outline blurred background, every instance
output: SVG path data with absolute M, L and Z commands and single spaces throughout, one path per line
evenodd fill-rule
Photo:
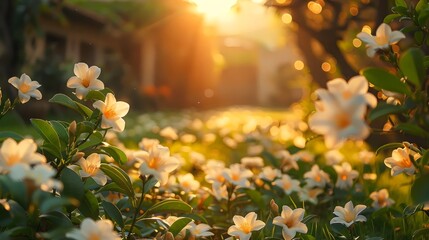
M 100 78 L 108 88 L 113 89 L 120 99 L 130 102 L 133 110 L 152 111 L 160 110 L 203 109 L 242 105 L 270 107 L 286 107 L 309 96 L 316 86 L 324 87 L 327 81 L 336 77 L 351 78 L 363 67 L 381 63 L 367 57 L 362 42 L 355 37 L 358 32 L 365 31 L 372 33 L 390 11 L 391 1 L 385 0 L 164 0 L 0 0 L 0 79 L 3 92 L 14 95 L 7 83 L 8 78 L 26 73 L 34 80 L 40 82 L 45 101 L 58 92 L 70 92 L 66 87 L 66 82 L 73 74 L 73 64 L 79 62 L 100 66 L 102 70 Z M 36 102 L 36 111 L 41 112 L 50 110 L 41 102 Z M 396 22 L 391 27 L 397 29 Z

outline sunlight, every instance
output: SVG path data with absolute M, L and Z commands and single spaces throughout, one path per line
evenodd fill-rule
M 213 21 L 218 19 L 223 16 L 224 16 L 229 13 L 232 8 L 237 2 L 237 0 L 189 0 L 196 5 L 197 11 L 205 15 L 205 16 L 209 21 Z

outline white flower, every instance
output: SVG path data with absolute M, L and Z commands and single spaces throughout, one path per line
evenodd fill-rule
M 394 204 L 396 202 L 390 198 L 389 199 L 389 194 L 387 190 L 388 189 L 380 189 L 382 190 L 372 192 L 369 197 L 374 201 L 372 205 L 375 209 L 383 208 L 384 207 L 388 207 Z
M 80 166 L 79 175 L 82 177 L 90 177 L 98 184 L 102 186 L 104 186 L 107 182 L 107 176 L 100 170 L 101 162 L 100 155 L 96 153 L 91 153 L 86 159 L 84 158 L 78 159 L 80 160 L 76 163 Z
M 257 231 L 261 229 L 265 226 L 264 222 L 260 220 L 256 220 L 258 215 L 254 212 L 250 212 L 244 217 L 237 215 L 236 214 L 233 218 L 234 225 L 228 228 L 228 234 L 231 236 L 237 237 L 241 240 L 249 240 L 253 231 Z
M 160 132 L 160 136 L 164 137 L 165 138 L 173 140 L 177 140 L 178 138 L 177 132 L 176 129 L 173 128 L 169 126 L 170 127 L 163 128 Z
M 363 150 L 359 152 L 359 159 L 365 164 L 371 164 L 371 163 L 375 157 L 375 156 L 374 152 L 366 150 Z
M 223 170 L 223 177 L 229 182 L 239 187 L 249 187 L 250 183 L 247 178 L 253 177 L 253 173 L 248 169 L 246 169 L 239 164 L 233 164 L 229 166 L 231 167 Z
M 304 174 L 304 178 L 306 179 L 307 187 L 309 188 L 316 187 L 323 188 L 327 185 L 326 184 L 330 182 L 330 179 L 328 174 L 322 170 L 321 171 L 318 165 L 313 165 L 312 169 Z
M 197 237 L 197 238 L 202 237 L 206 237 L 215 235 L 213 233 L 209 231 L 211 228 L 209 225 L 201 223 L 199 224 L 195 224 L 194 222 L 190 222 L 189 225 L 189 231 L 191 235 Z
M 354 208 L 352 201 L 350 201 L 346 203 L 345 208 L 344 208 L 340 206 L 336 206 L 333 213 L 337 216 L 330 221 L 330 224 L 338 223 L 346 225 L 348 227 L 352 225 L 353 223 L 358 222 L 364 222 L 367 220 L 365 216 L 359 215 L 366 207 L 365 205 L 358 205 Z
M 414 174 L 416 169 L 411 161 L 410 157 L 410 153 L 414 155 L 414 159 L 416 160 L 421 156 L 413 154 L 410 150 L 411 149 L 404 147 L 406 148 L 398 148 L 394 150 L 393 149 L 392 156 L 385 159 L 384 162 L 387 167 L 391 168 L 391 176 L 395 176 L 401 173 L 404 173 L 408 175 L 412 175 Z
M 217 182 L 213 182 L 212 187 L 212 192 L 211 192 L 214 197 L 219 201 L 221 201 L 223 199 L 228 200 L 228 193 L 227 186 L 225 185 L 223 185 Z
M 105 102 L 98 100 L 93 104 L 94 108 L 98 109 L 102 112 L 102 117 L 101 128 L 108 128 L 112 127 L 114 131 L 122 132 L 125 127 L 125 122 L 122 118 L 128 113 L 130 107 L 128 103 L 121 101 L 116 101 L 115 97 L 112 93 L 108 93 L 105 98 Z
M 161 145 L 156 145 L 151 148 L 149 152 L 143 151 L 134 152 L 134 156 L 137 160 L 141 161 L 140 172 L 141 175 L 152 175 L 159 180 L 161 185 L 163 185 L 168 182 L 168 177 L 169 173 L 175 170 L 179 165 L 179 161 L 174 157 L 170 156 L 170 152 L 168 148 Z
M 189 173 L 187 173 L 187 174 L 179 176 L 178 179 L 179 185 L 181 189 L 187 193 L 198 190 L 200 188 L 200 184 L 199 181 L 195 180 L 193 174 Z
M 324 155 L 326 159 L 326 164 L 329 165 L 334 165 L 340 163 L 344 158 L 344 157 L 338 150 L 334 149 L 332 150 L 327 151 Z
M 277 225 L 281 227 L 282 227 L 282 234 L 285 240 L 289 240 L 293 239 L 298 232 L 301 233 L 307 233 L 308 229 L 306 225 L 302 222 L 304 215 L 305 210 L 302 208 L 298 208 L 294 210 L 293 210 L 289 207 L 285 205 L 282 208 L 281 216 L 278 216 L 273 219 L 273 224 Z
M 405 37 L 403 33 L 399 31 L 392 31 L 391 27 L 387 24 L 383 23 L 376 29 L 376 35 L 374 36 L 368 33 L 364 32 L 360 32 L 357 36 L 361 40 L 366 43 L 367 50 L 367 54 L 369 57 L 373 57 L 377 51 L 377 50 L 381 50 L 388 49 L 390 45 L 395 44 Z
M 67 236 L 65 237 L 77 240 L 121 240 L 117 233 L 113 230 L 114 224 L 109 220 L 100 220 L 94 221 L 89 218 L 87 218 L 82 221 L 80 225 L 80 229 L 75 229 L 65 235 Z
M 261 173 L 259 174 L 259 178 L 268 181 L 272 182 L 273 181 L 277 178 L 281 177 L 281 171 L 270 166 L 267 166 L 263 168 Z
M 300 182 L 297 180 L 293 180 L 289 175 L 283 174 L 281 179 L 274 181 L 274 185 L 275 185 L 281 188 L 285 193 L 289 195 L 290 194 L 293 192 L 295 192 L 299 191 L 300 187 L 299 186 Z
M 40 100 L 42 97 L 41 91 L 37 90 L 41 85 L 36 81 L 32 81 L 30 77 L 26 74 L 22 74 L 20 78 L 14 77 L 11 78 L 7 81 L 16 88 L 18 89 L 18 97 L 21 103 L 23 104 L 29 101 L 31 97 L 36 98 L 34 99 Z
M 264 165 L 264 160 L 260 157 L 245 157 L 241 159 L 241 163 L 244 167 L 249 168 L 262 168 Z
M 335 95 L 338 100 L 343 101 L 349 101 L 357 96 L 363 96 L 366 102 L 370 107 L 374 108 L 377 104 L 377 100 L 375 96 L 368 92 L 368 83 L 367 79 L 363 76 L 359 76 L 351 77 L 348 82 L 341 78 L 337 78 L 327 82 L 327 88 L 331 93 Z
M 100 90 L 104 89 L 104 83 L 96 78 L 100 77 L 101 69 L 96 66 L 91 66 L 89 69 L 87 64 L 81 62 L 74 65 L 74 73 L 76 76 L 71 77 L 67 82 L 67 87 L 72 88 L 76 88 L 76 94 L 77 98 L 82 99 L 87 95 L 89 91 L 94 90 Z
M 366 101 L 364 97 L 360 95 L 357 96 L 348 101 L 344 101 L 339 99 L 332 93 L 324 89 L 320 89 L 316 91 L 320 98 L 318 111 L 309 117 L 309 125 L 312 131 L 325 136 L 325 143 L 328 148 L 332 148 L 337 147 L 343 143 L 347 139 L 361 140 L 366 138 L 369 134 L 370 130 L 364 119 L 366 112 Z
M 343 162 L 341 166 L 337 165 L 333 166 L 338 175 L 337 180 L 336 187 L 340 188 L 341 189 L 346 189 L 352 186 L 353 184 L 353 180 L 359 176 L 359 173 L 355 170 L 352 169 L 351 165 L 347 162 Z
M 297 157 L 290 154 L 289 151 L 285 150 L 282 150 L 275 153 L 275 156 L 280 159 L 281 163 L 281 167 L 283 171 L 288 171 L 291 169 L 299 170 L 299 167 L 297 163 Z
M 42 163 L 46 162 L 46 157 L 36 152 L 37 146 L 35 142 L 31 139 L 25 139 L 17 143 L 13 138 L 7 138 L 3 143 L 0 149 L 0 171 L 10 170 L 12 168 L 16 165 L 21 164 L 26 164 L 24 165 Z
M 319 188 L 315 188 L 306 186 L 307 187 L 302 188 L 298 193 L 299 197 L 301 201 L 306 202 L 306 201 L 311 203 L 316 204 L 318 203 L 318 197 L 322 192 L 323 194 L 324 190 Z
M 139 145 L 138 143 L 140 149 L 143 150 L 147 151 L 151 149 L 153 146 L 158 145 L 160 144 L 158 143 L 160 143 L 158 139 L 142 138 L 142 139 L 139 143 Z
M 225 181 L 225 179 L 223 175 L 223 172 L 225 168 L 225 166 L 223 162 L 217 160 L 209 159 L 207 163 L 203 168 L 203 169 L 205 173 L 206 174 L 205 179 L 208 183 L 215 183 L 223 184 Z
M 53 189 L 61 190 L 63 186 L 61 182 L 52 178 L 56 175 L 56 170 L 49 165 L 45 164 L 41 164 L 37 165 L 32 168 L 28 165 L 24 164 L 20 164 L 12 168 L 9 176 L 15 181 L 31 180 L 35 186 L 40 188 L 45 191 L 49 191 Z

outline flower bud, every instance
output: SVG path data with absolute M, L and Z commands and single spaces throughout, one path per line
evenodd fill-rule
M 279 215 L 279 207 L 274 200 L 273 198 L 270 202 L 270 206 L 271 210 L 274 214 Z
M 72 121 L 69 126 L 68 131 L 70 137 L 75 136 L 77 126 L 76 121 Z
M 82 152 L 78 152 L 72 157 L 72 161 L 70 162 L 74 163 L 78 161 L 82 158 L 83 158 L 85 154 Z

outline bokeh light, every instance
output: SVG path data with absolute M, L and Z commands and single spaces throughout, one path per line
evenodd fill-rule
M 304 62 L 300 60 L 298 60 L 294 62 L 294 68 L 297 70 L 303 70 L 305 66 Z
M 356 38 L 354 38 L 352 42 L 352 43 L 354 47 L 358 48 L 362 45 L 362 41 L 360 39 Z
M 321 13 L 323 9 L 322 5 L 317 2 L 312 1 L 310 2 L 309 2 L 307 6 L 310 11 L 315 14 L 319 14 Z
M 281 18 L 283 23 L 288 24 L 292 22 L 292 15 L 288 13 L 284 13 Z
M 324 72 L 328 72 L 331 71 L 331 64 L 327 62 L 323 62 L 321 66 L 321 67 Z

